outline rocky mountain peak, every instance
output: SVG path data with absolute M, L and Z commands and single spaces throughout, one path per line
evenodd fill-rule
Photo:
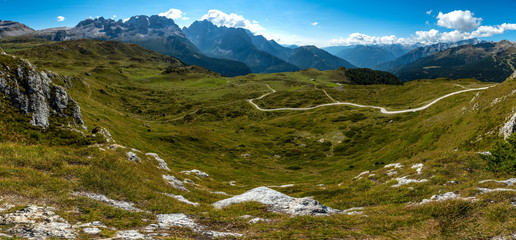
M 56 116 L 68 119 L 70 124 L 75 125 L 84 125 L 78 104 L 68 95 L 64 87 L 53 84 L 54 79 L 60 79 L 66 82 L 66 79 L 62 78 L 57 74 L 47 71 L 39 71 L 28 61 L 11 56 L 4 53 L 0 55 L 0 94 L 4 99 L 8 99 L 21 113 L 31 115 L 31 119 L 30 123 L 35 126 L 46 128 L 50 125 L 49 117 Z
M 12 36 L 18 36 L 23 35 L 34 32 L 35 30 L 23 24 L 17 22 L 11 21 L 4 21 L 0 20 L 0 38 Z

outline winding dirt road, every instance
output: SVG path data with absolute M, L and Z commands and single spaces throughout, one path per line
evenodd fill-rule
M 381 113 L 388 114 L 398 114 L 402 113 L 415 112 L 423 110 L 431 106 L 441 100 L 448 97 L 458 94 L 466 92 L 475 91 L 485 90 L 493 86 L 486 87 L 467 89 L 455 92 L 442 96 L 423 106 L 418 108 L 402 110 L 390 111 L 382 107 L 377 106 L 363 105 L 354 103 L 346 102 L 338 102 L 317 105 L 312 107 L 296 108 L 278 108 L 266 109 L 259 107 L 256 103 L 252 102 L 255 100 L 259 100 L 271 94 L 277 92 L 267 84 L 266 85 L 272 92 L 263 95 L 257 98 L 249 99 L 248 102 L 254 106 L 258 110 L 267 112 L 276 111 L 299 111 L 310 110 L 322 107 L 340 105 L 345 105 L 363 108 L 368 108 L 379 109 Z M 332 100 L 336 101 L 330 96 L 323 90 L 328 97 Z

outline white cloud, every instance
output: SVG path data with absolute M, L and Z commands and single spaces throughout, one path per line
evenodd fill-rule
M 320 23 L 316 22 L 311 23 L 312 26 L 316 26 Z
M 58 16 L 57 19 L 58 22 L 61 22 L 65 20 L 65 17 L 61 16 Z
M 511 24 L 505 23 L 500 25 L 494 26 L 481 26 L 476 30 L 471 33 L 473 38 L 474 37 L 490 37 L 496 34 L 503 34 L 505 31 L 516 30 L 516 24 Z
M 426 12 L 427 15 L 431 15 L 431 14 L 433 11 L 434 10 L 430 10 Z
M 220 27 L 221 26 L 229 27 L 242 28 L 247 29 L 254 33 L 260 32 L 266 30 L 255 21 L 252 22 L 240 15 L 234 14 L 236 13 L 227 14 L 223 12 L 218 10 L 213 9 L 209 10 L 207 14 L 203 16 L 200 20 L 207 20 Z
M 446 28 L 459 30 L 465 32 L 471 31 L 479 27 L 483 19 L 481 18 L 477 18 L 473 16 L 474 14 L 468 10 L 464 11 L 460 10 L 457 10 L 444 14 L 440 11 L 437 17 L 438 20 L 437 25 L 442 27 L 446 27 Z
M 185 15 L 181 10 L 172 8 L 167 11 L 167 12 L 160 13 L 157 15 L 166 17 L 170 19 L 176 19 L 185 18 Z
M 117 15 L 113 15 L 113 19 L 116 19 L 117 17 Z
M 443 14 L 441 11 L 436 18 L 438 19 L 437 25 L 445 28 L 453 29 L 453 31 L 441 32 L 439 30 L 433 29 L 426 31 L 418 31 L 413 35 L 407 38 L 399 38 L 393 35 L 387 36 L 371 36 L 359 33 L 353 33 L 345 38 L 332 39 L 329 43 L 334 46 L 343 45 L 371 45 L 394 44 L 414 44 L 418 43 L 427 44 L 433 44 L 441 42 L 453 42 L 475 38 L 490 37 L 497 34 L 502 34 L 507 31 L 516 30 L 516 24 L 508 23 L 504 23 L 500 25 L 486 26 L 481 26 L 482 18 L 475 18 L 473 13 L 467 10 L 465 11 L 458 10 Z M 431 10 L 426 13 L 431 15 L 432 11 Z
M 357 33 L 351 33 L 347 38 L 343 38 L 330 40 L 330 45 L 376 45 L 389 44 L 393 44 L 402 43 L 400 42 L 404 40 L 403 39 L 399 39 L 395 36 L 394 35 L 378 37 L 376 36 L 370 36 L 365 34 Z

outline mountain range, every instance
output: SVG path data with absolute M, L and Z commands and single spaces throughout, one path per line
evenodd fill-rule
M 377 65 L 398 58 L 418 46 L 416 45 L 388 44 L 390 45 L 359 45 L 353 46 L 339 50 L 334 54 L 339 57 L 340 57 L 349 61 L 353 64 L 358 67 L 373 68 Z
M 481 42 L 477 39 L 470 39 L 468 40 L 464 40 L 456 42 L 446 42 L 434 44 L 426 46 L 420 46 L 413 49 L 402 56 L 392 60 L 377 64 L 376 66 L 373 66 L 374 69 L 387 71 L 391 71 L 391 72 L 395 71 L 398 67 L 412 63 L 416 61 L 421 58 L 429 56 L 441 51 L 451 48 L 456 47 L 467 44 L 471 44 L 475 45 Z
M 462 78 L 474 78 L 482 81 L 491 82 L 502 82 L 515 71 L 516 61 L 516 43 L 504 40 L 497 42 L 484 42 L 476 44 L 468 44 L 439 51 L 434 54 L 419 59 L 411 63 L 397 67 L 390 71 L 398 76 L 401 80 L 406 81 L 416 79 L 449 78 L 455 79 Z M 416 49 L 413 53 L 418 54 L 422 53 L 421 49 Z
M 317 68 L 321 70 L 335 69 L 339 67 L 354 68 L 350 63 L 313 46 L 309 46 L 292 48 L 281 46 L 273 40 L 268 40 L 260 35 L 255 35 L 245 29 L 237 28 L 218 27 L 208 21 L 197 21 L 187 28 L 180 29 L 173 20 L 162 16 L 149 16 L 141 15 L 132 17 L 124 21 L 103 18 L 87 19 L 80 22 L 74 27 L 70 28 L 65 27 L 45 29 L 37 31 L 32 30 L 24 25 L 16 22 L 4 22 L 6 26 L 4 32 L 10 31 L 3 36 L 17 36 L 24 35 L 56 41 L 87 39 L 114 40 L 129 43 L 136 43 L 146 48 L 168 55 L 176 57 L 187 64 L 198 65 L 226 76 L 233 76 L 244 75 L 252 72 L 261 73 L 295 71 L 307 68 Z
M 320 70 L 333 70 L 339 67 L 354 68 L 352 64 L 345 60 L 334 56 L 321 49 L 314 46 L 307 46 L 294 48 L 284 47 L 273 40 L 268 40 L 260 35 L 254 35 L 249 31 L 244 29 L 238 28 L 219 27 L 207 20 L 194 22 L 188 27 L 184 27 L 183 31 L 188 39 L 194 43 L 202 52 L 210 56 L 238 60 L 243 62 L 250 66 L 253 71 L 261 73 L 293 71 L 309 68 L 316 68 Z
M 209 57 L 199 51 L 199 49 L 186 38 L 181 30 L 172 19 L 155 15 L 150 17 L 142 15 L 132 17 L 126 21 L 118 20 L 106 19 L 102 17 L 94 19 L 87 19 L 82 21 L 72 28 L 54 28 L 37 31 L 31 34 L 36 37 L 57 41 L 81 39 L 90 39 L 113 40 L 130 43 L 136 43 L 144 47 L 164 54 L 173 56 L 178 58 L 186 64 L 198 65 L 219 73 L 226 76 L 232 76 L 243 75 L 251 73 L 251 69 L 245 64 L 237 61 L 226 59 L 220 59 Z

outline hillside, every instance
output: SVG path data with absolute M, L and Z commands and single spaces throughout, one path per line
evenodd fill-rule
M 310 69 L 294 72 L 258 74 L 227 78 L 198 67 L 184 65 L 176 59 L 133 45 L 107 41 L 79 40 L 60 42 L 0 42 L 0 47 L 7 52 L 27 59 L 41 70 L 50 70 L 70 80 L 66 91 L 80 107 L 83 121 L 88 130 L 78 134 L 79 138 L 98 140 L 72 146 L 58 142 L 51 144 L 21 129 L 3 128 L 9 131 L 0 142 L 1 205 L 0 214 L 0 233 L 24 237 L 22 229 L 36 232 L 43 227 L 61 226 L 62 232 L 45 231 L 49 236 L 71 238 L 104 238 L 131 235 L 141 238 L 306 239 L 331 239 L 348 238 L 371 239 L 451 239 L 507 237 L 516 231 L 516 195 L 511 180 L 513 173 L 492 170 L 479 153 L 491 150 L 507 134 L 514 133 L 513 122 L 516 81 L 516 74 L 501 84 L 485 83 L 470 79 L 441 79 L 410 81 L 400 85 L 382 85 L 346 84 L 346 69 L 323 71 Z M 17 67 L 8 56 L 0 58 L 2 74 Z M 378 110 L 376 106 L 392 111 L 417 109 L 430 104 L 429 108 L 390 115 Z M 28 215 L 41 217 L 37 223 L 21 223 L 15 219 Z M 30 124 L 30 115 L 18 114 L 21 120 L 16 122 Z M 330 105 L 314 108 L 324 104 L 346 102 L 364 106 Z M 294 110 L 262 111 L 251 102 L 263 109 L 290 108 Z M 54 208 L 25 207 L 28 205 L 46 206 Z M 55 139 L 66 139 L 68 135 L 64 134 Z M 29 136 L 31 142 L 17 136 Z M 13 104 L 4 99 L 2 105 Z
M 455 79 L 462 78 L 474 78 L 482 81 L 491 82 L 502 82 L 515 71 L 516 59 L 515 60 L 516 48 L 516 43 L 507 41 L 481 43 L 474 45 L 465 45 L 448 49 L 418 60 L 410 64 L 398 68 L 392 72 L 402 80 L 407 81 L 415 79 L 434 78 L 442 78 L 442 77 Z

